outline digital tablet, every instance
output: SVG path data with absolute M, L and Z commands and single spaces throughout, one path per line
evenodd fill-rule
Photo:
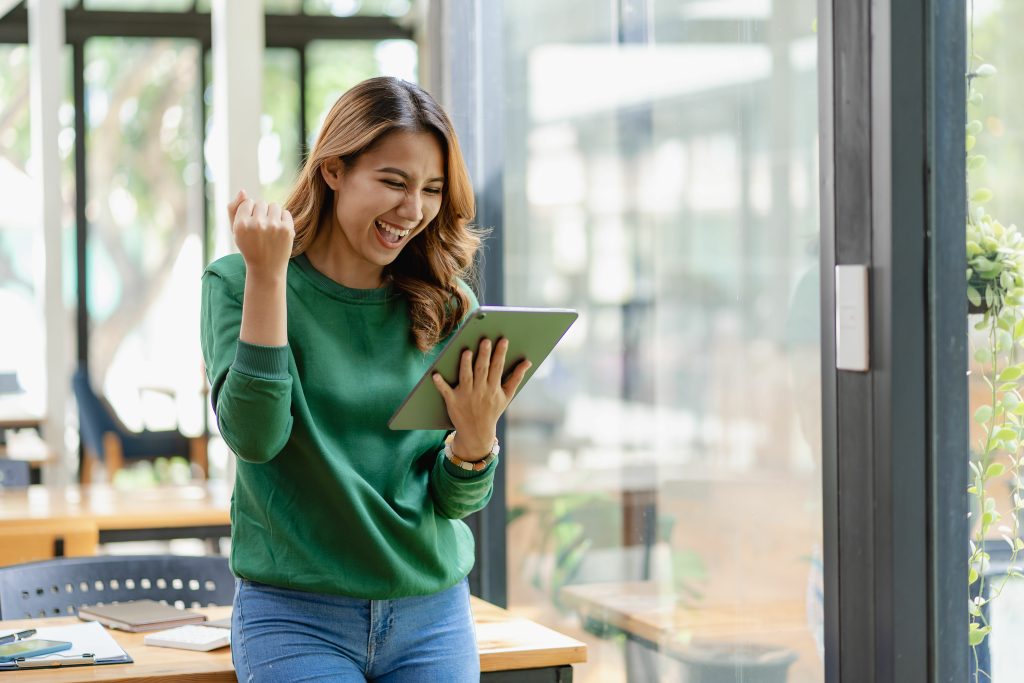
M 433 372 L 439 372 L 451 386 L 457 384 L 461 353 L 467 349 L 476 352 L 480 341 L 488 337 L 493 343 L 504 336 L 509 342 L 503 372 L 503 380 L 520 361 L 529 360 L 532 364 L 516 391 L 517 395 L 577 318 L 579 313 L 571 309 L 526 308 L 483 306 L 472 311 L 390 419 L 388 425 L 393 430 L 428 429 L 452 429 L 452 425 L 443 399 L 432 379 Z

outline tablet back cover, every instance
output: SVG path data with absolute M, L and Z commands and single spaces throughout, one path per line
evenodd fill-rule
M 503 371 L 503 379 L 522 359 L 529 359 L 532 363 L 517 391 L 517 396 L 579 315 L 575 310 L 483 306 L 471 313 L 463 324 L 438 355 L 437 359 L 416 385 L 389 421 L 389 427 L 393 430 L 426 429 L 451 429 L 453 425 L 449 419 L 444 401 L 430 377 L 437 370 L 451 386 L 455 386 L 458 376 L 459 360 L 463 349 L 476 350 L 481 339 L 486 337 L 495 342 L 503 336 L 510 341 Z

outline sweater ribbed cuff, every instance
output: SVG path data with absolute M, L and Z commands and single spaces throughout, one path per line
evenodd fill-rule
M 459 479 L 475 479 L 480 478 L 492 472 L 496 468 L 498 461 L 497 455 L 488 466 L 479 471 L 467 470 L 459 467 L 452 463 L 448 458 L 444 456 L 442 451 L 441 458 L 443 461 L 443 466 L 448 473 Z
M 233 369 L 244 374 L 254 377 L 271 380 L 280 380 L 288 378 L 288 346 L 265 346 L 252 344 L 239 340 L 233 365 Z

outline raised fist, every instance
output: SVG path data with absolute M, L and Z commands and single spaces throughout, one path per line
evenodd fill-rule
M 291 214 L 276 204 L 251 200 L 242 189 L 228 207 L 229 219 L 235 242 L 246 264 L 247 271 L 262 276 L 283 276 L 287 268 L 288 261 L 291 255 L 295 232 Z

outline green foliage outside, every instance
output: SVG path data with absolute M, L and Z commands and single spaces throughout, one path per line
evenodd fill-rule
M 1024 162 L 1020 133 L 1024 130 L 1024 116 L 1019 106 L 1020 88 L 992 85 L 998 69 L 979 55 L 997 55 L 1001 64 L 1016 65 L 1024 60 L 1021 43 L 1005 33 L 1014 21 L 1024 21 L 1024 8 L 1018 3 L 1007 3 L 975 24 L 972 4 L 969 8 L 970 33 L 967 84 L 967 124 L 965 134 L 968 210 L 966 224 L 967 296 L 975 315 L 972 338 L 974 365 L 980 368 L 986 390 L 984 402 L 972 407 L 974 420 L 982 432 L 970 459 L 971 538 L 968 572 L 973 597 L 968 606 L 968 639 L 973 652 L 972 680 L 976 683 L 991 679 L 991 672 L 982 669 L 978 648 L 992 632 L 989 604 L 998 598 L 1011 579 L 1024 576 L 1016 564 L 1024 543 L 1021 537 L 1020 518 L 1024 503 L 1021 486 L 1021 442 L 1024 437 L 1024 359 L 1020 350 L 1024 347 L 1024 239 L 1015 225 L 1002 223 L 995 215 L 1022 215 L 1024 203 L 1012 185 L 1018 183 Z M 1009 548 L 1008 569 L 995 571 L 986 543 L 1000 538 Z

